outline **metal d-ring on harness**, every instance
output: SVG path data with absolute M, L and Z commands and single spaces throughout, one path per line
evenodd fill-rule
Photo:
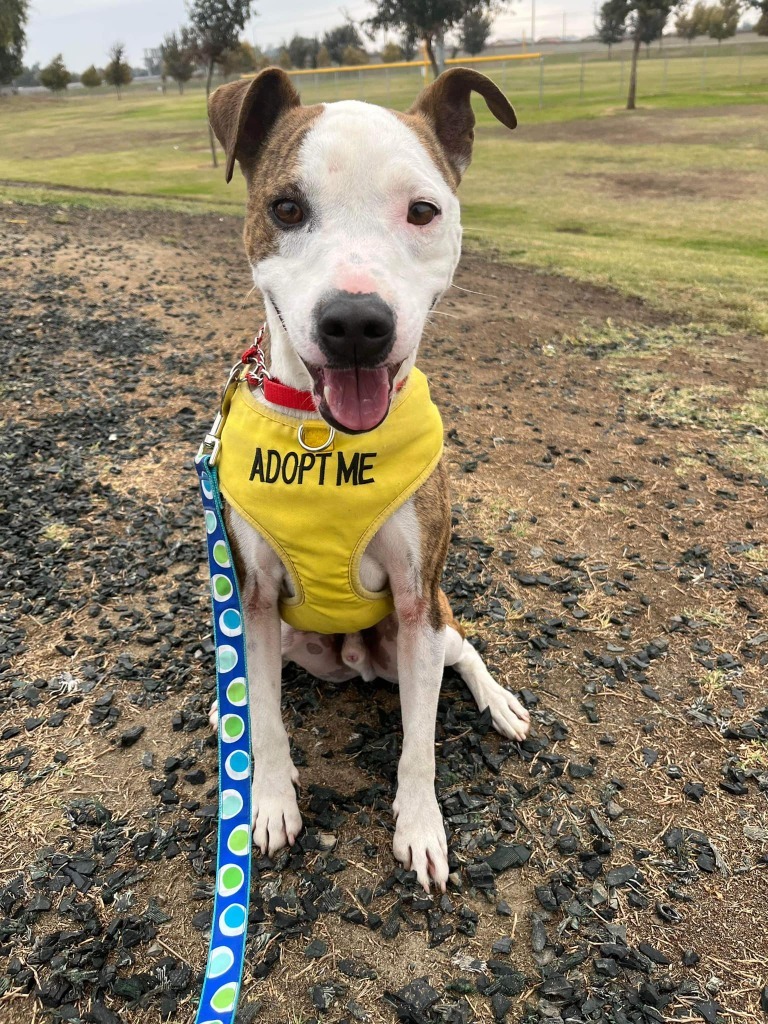
M 213 911 L 208 957 L 195 1024 L 233 1024 L 241 986 L 248 923 L 251 865 L 251 746 L 246 657 L 241 599 L 230 546 L 226 533 L 216 465 L 221 447 L 221 435 L 231 399 L 243 373 L 243 364 L 255 363 L 255 376 L 260 384 L 267 373 L 261 351 L 262 327 L 253 346 L 230 371 L 219 411 L 195 458 L 205 518 L 212 604 L 218 710 L 219 825 Z

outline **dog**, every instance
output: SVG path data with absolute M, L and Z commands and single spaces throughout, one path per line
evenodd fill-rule
M 406 114 L 352 100 L 304 107 L 287 73 L 270 67 L 253 78 L 219 86 L 209 98 L 209 122 L 225 151 L 227 183 L 238 161 L 248 187 L 243 241 L 255 284 L 263 294 L 270 339 L 269 379 L 305 398 L 301 411 L 287 409 L 244 381 L 238 386 L 243 417 L 240 435 L 223 433 L 221 471 L 226 526 L 240 583 L 244 612 L 252 731 L 254 843 L 269 857 L 296 839 L 302 827 L 295 789 L 298 779 L 281 714 L 281 668 L 291 660 L 320 680 L 381 677 L 399 683 L 403 736 L 394 803 L 394 855 L 428 891 L 432 883 L 444 892 L 449 872 L 446 833 L 434 786 L 436 713 L 444 666 L 458 670 L 481 711 L 489 708 L 494 728 L 509 740 L 524 740 L 531 718 L 519 700 L 495 681 L 453 617 L 440 583 L 449 542 L 450 508 L 446 469 L 440 459 L 443 431 L 415 362 L 425 321 L 451 283 L 460 254 L 461 230 L 457 187 L 471 160 L 475 120 L 469 97 L 474 90 L 506 129 L 517 126 L 512 106 L 490 78 L 459 66 L 445 72 L 423 90 Z M 260 513 L 234 503 L 225 485 L 237 457 L 243 478 L 235 486 L 272 502 L 271 527 L 256 526 Z M 300 428 L 294 454 L 261 444 L 253 430 L 292 431 L 297 423 L 315 431 L 311 445 Z M 408 482 L 388 516 L 375 508 L 377 472 L 394 487 L 406 475 Z M 340 571 L 333 554 L 337 531 L 351 530 L 361 551 Z M 324 604 L 329 576 L 343 584 L 350 612 L 334 619 Z M 300 554 L 287 554 L 284 545 L 302 547 L 312 540 L 318 553 L 305 559 L 308 583 L 295 568 Z M 319 593 L 312 615 L 305 592 Z M 383 451 L 395 455 L 378 471 Z M 274 500 L 269 482 L 283 491 Z M 379 621 L 365 617 L 370 604 Z

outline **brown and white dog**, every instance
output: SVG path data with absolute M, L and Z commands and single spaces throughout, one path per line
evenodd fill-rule
M 359 433 L 373 429 L 386 417 L 393 392 L 414 365 L 426 318 L 449 286 L 460 255 L 461 227 L 456 188 L 471 159 L 475 120 L 469 99 L 473 90 L 481 95 L 496 118 L 509 129 L 517 126 L 513 107 L 490 79 L 468 68 L 452 68 L 424 90 L 407 114 L 352 100 L 304 107 L 286 72 L 271 67 L 252 79 L 221 86 L 210 96 L 209 119 L 227 155 L 227 182 L 238 160 L 248 185 L 244 243 L 255 283 L 264 295 L 271 340 L 270 372 L 286 384 L 316 393 L 318 416 L 342 432 Z M 278 602 L 291 585 L 281 560 L 257 531 L 231 508 L 227 508 L 227 529 L 236 557 L 245 614 L 254 767 L 253 788 L 254 842 L 269 856 L 294 841 L 302 826 L 294 785 L 298 780 L 281 714 L 281 668 L 286 661 L 294 661 L 319 679 L 383 678 L 399 682 L 404 736 L 394 808 L 394 854 L 428 890 L 431 878 L 444 891 L 448 873 L 446 834 L 434 787 L 436 712 L 444 665 L 457 669 L 481 710 L 489 707 L 495 729 L 508 739 L 524 739 L 530 716 L 517 699 L 492 678 L 474 647 L 464 639 L 439 586 L 451 531 L 447 474 L 442 464 L 377 532 L 361 560 L 360 581 L 369 592 L 390 587 L 396 611 L 365 636 L 355 632 L 334 645 L 318 635 L 297 632 L 280 619 Z

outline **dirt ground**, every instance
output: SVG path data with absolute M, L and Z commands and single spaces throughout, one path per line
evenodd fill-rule
M 424 897 L 392 860 L 390 810 L 399 737 L 397 692 L 383 684 L 320 684 L 293 669 L 286 670 L 285 715 L 301 777 L 305 834 L 295 850 L 255 863 L 249 945 L 239 1020 L 247 1022 L 371 1021 L 749 1021 L 768 1020 L 768 568 L 765 339 L 708 330 L 605 289 L 467 254 L 424 339 L 421 361 L 444 419 L 454 498 L 454 530 L 444 583 L 452 603 L 493 671 L 531 707 L 535 733 L 521 746 L 500 741 L 450 672 L 446 677 L 437 730 L 438 792 L 449 831 L 452 875 L 447 898 Z M 259 298 L 251 291 L 236 218 L 7 206 L 0 208 L 0 328 L 5 466 L 0 631 L 0 1022 L 192 1022 L 206 950 L 215 844 L 216 754 L 206 721 L 214 683 L 202 531 L 192 456 L 212 417 L 225 374 L 260 322 Z M 498 869 L 492 855 L 513 844 L 517 866 Z

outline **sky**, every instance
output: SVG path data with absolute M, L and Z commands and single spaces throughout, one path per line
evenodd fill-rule
M 177 28 L 186 21 L 185 0 L 65 0 L 31 0 L 25 64 L 46 64 L 60 51 L 69 69 L 79 72 L 92 63 L 104 66 L 108 49 L 117 40 L 125 42 L 131 65 L 142 66 L 143 49 L 157 47 L 164 34 Z M 258 14 L 247 26 L 244 36 L 263 49 L 280 43 L 294 34 L 314 35 L 342 22 L 346 11 L 357 21 L 371 15 L 372 5 L 362 0 L 334 4 L 332 0 L 257 0 L 253 5 Z M 536 4 L 536 36 L 562 34 L 564 12 L 567 34 L 583 35 L 591 32 L 593 27 L 592 0 L 533 0 Z M 498 18 L 493 33 L 494 38 L 530 37 L 531 0 L 520 0 L 509 4 L 509 12 Z

